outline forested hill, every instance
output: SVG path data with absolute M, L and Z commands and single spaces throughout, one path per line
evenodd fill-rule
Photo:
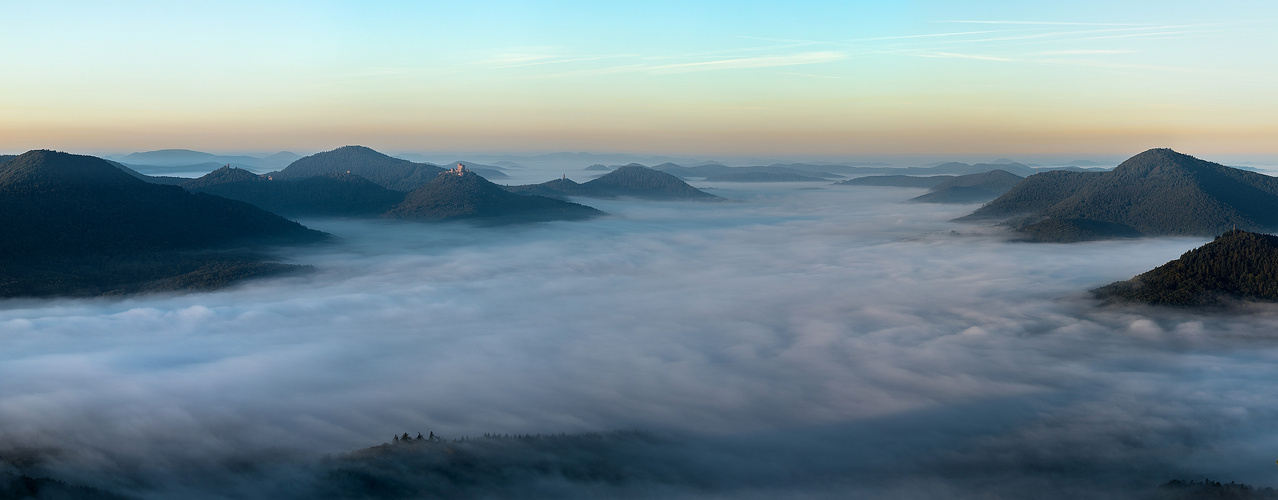
M 1019 218 L 1010 222 L 1031 239 L 1041 241 L 1071 241 L 1058 228 L 1069 228 L 1073 239 L 1099 239 L 1128 233 L 1148 236 L 1169 235 L 1215 235 L 1234 227 L 1250 230 L 1264 230 L 1278 227 L 1278 178 L 1205 161 L 1167 149 L 1151 149 L 1127 160 L 1111 171 L 1098 173 L 1068 172 L 1051 172 L 1036 174 L 964 219 Z M 1088 233 L 1087 227 L 1109 228 L 1102 232 Z
M 721 198 L 692 187 L 676 176 L 660 171 L 640 166 L 624 166 L 581 185 L 595 192 L 618 196 L 624 196 L 655 199 L 721 200 Z
M 932 188 L 930 192 L 911 199 L 911 202 L 964 204 L 965 203 L 978 203 L 994 199 L 1001 195 L 1022 181 L 1022 177 L 1003 170 L 992 170 L 986 172 L 959 176 L 945 180 Z
M 1179 258 L 1129 280 L 1118 282 L 1094 290 L 1095 295 L 1109 303 L 1120 302 L 1133 302 L 1161 305 L 1188 306 L 1216 305 L 1227 299 L 1270 301 L 1278 301 L 1278 236 L 1232 229 L 1206 245 L 1185 253 Z
M 354 174 L 339 173 L 284 180 L 271 180 L 240 169 L 224 169 L 186 183 L 182 186 L 191 191 L 211 194 L 252 204 L 268 211 L 288 216 L 372 217 L 381 215 L 402 201 L 407 193 L 390 190 Z
M 95 294 L 119 290 L 134 290 L 156 280 L 185 276 L 188 281 L 173 285 L 184 288 L 223 284 L 237 278 L 277 268 L 240 254 L 232 259 L 209 251 L 250 248 L 266 244 L 313 242 L 326 235 L 248 204 L 208 195 L 188 193 L 180 187 L 152 184 L 139 180 L 99 158 L 49 151 L 31 151 L 0 165 L 0 226 L 5 228 L 4 238 L 0 238 L 0 296 L 28 295 Z M 197 274 L 207 267 L 208 274 Z
M 281 171 L 268 174 L 271 178 L 278 180 L 311 177 L 328 174 L 349 173 L 360 176 L 386 188 L 398 191 L 410 191 L 424 185 L 446 169 L 433 165 L 416 163 L 406 160 L 391 157 L 364 146 L 345 146 L 331 151 L 314 154 L 297 160 Z
M 1104 172 L 1082 172 L 1062 170 L 1053 170 L 1028 176 L 1006 192 L 969 215 L 959 219 L 973 221 L 980 220 L 1003 219 L 1040 213 L 1065 200 L 1104 175 Z
M 449 171 L 438 175 L 429 183 L 407 194 L 403 202 L 392 209 L 385 215 L 396 218 L 429 221 L 458 220 L 481 220 L 491 223 L 505 223 L 559 220 L 577 220 L 603 215 L 601 211 L 582 205 L 561 200 L 534 195 L 524 195 L 512 193 L 470 171 Z
M 695 188 L 674 175 L 639 165 L 626 165 L 596 179 L 580 184 L 567 179 L 558 179 L 535 185 L 504 186 L 504 189 L 513 193 L 538 195 L 556 197 L 575 196 L 601 198 L 631 197 L 655 200 L 691 200 L 718 201 L 724 199 Z
M 181 186 L 190 190 L 197 190 L 201 188 L 227 183 L 248 181 L 252 182 L 267 181 L 266 177 L 259 175 L 247 170 L 226 165 L 200 177 L 183 182 Z

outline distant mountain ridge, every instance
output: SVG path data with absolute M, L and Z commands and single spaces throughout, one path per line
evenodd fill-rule
M 743 173 L 736 173 L 706 177 L 706 182 L 819 182 L 829 182 L 826 178 L 790 173 L 756 172 L 745 172 Z
M 1255 231 L 1278 227 L 1278 178 L 1224 166 L 1165 149 L 1152 149 L 1131 157 L 1109 172 L 1044 172 L 1029 177 L 1001 196 L 961 220 L 1003 220 L 1032 241 L 1076 241 L 1136 235 L 1215 235 L 1235 227 Z
M 165 149 L 161 150 L 134 153 L 117 158 L 119 162 L 127 165 L 165 167 L 190 167 L 208 164 L 216 164 L 220 165 L 231 164 L 263 169 L 276 169 L 285 167 L 302 156 L 289 152 L 280 152 L 264 157 L 259 157 L 244 155 L 221 155 L 184 149 Z
M 974 174 L 963 175 L 947 179 L 932 187 L 930 192 L 911 199 L 909 202 L 963 204 L 984 202 L 994 199 L 1003 194 L 1023 180 L 1022 177 L 1000 169 Z
M 534 195 L 525 195 L 512 193 L 474 173 L 463 169 L 440 173 L 428 183 L 407 194 L 402 202 L 387 212 L 385 216 L 394 218 L 430 221 L 463 220 L 479 220 L 491 223 L 524 222 L 561 220 L 580 220 L 605 214 L 600 211 L 590 207 L 557 199 Z
M 899 175 L 876 175 L 854 178 L 838 182 L 836 185 L 877 186 L 883 187 L 932 188 L 956 176 L 950 175 L 919 176 Z
M 618 168 L 593 180 L 580 184 L 567 179 L 559 179 L 533 185 L 505 186 L 506 190 L 515 193 L 558 197 L 567 196 L 577 196 L 603 198 L 622 197 L 631 197 L 660 200 L 723 200 L 720 197 L 707 193 L 689 185 L 674 175 L 639 165 L 626 165 Z

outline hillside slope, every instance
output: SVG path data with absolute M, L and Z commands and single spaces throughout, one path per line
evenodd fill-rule
M 1161 305 L 1190 306 L 1215 305 L 1230 299 L 1243 300 L 1278 301 L 1278 236 L 1232 229 L 1203 246 L 1185 253 L 1179 258 L 1133 278 L 1093 290 L 1094 294 L 1107 302 L 1133 302 Z
M 139 180 L 99 158 L 48 151 L 31 151 L 0 165 L 0 226 L 5 227 L 5 238 L 0 239 L 0 296 L 33 295 L 93 295 L 118 291 L 175 288 L 204 288 L 223 285 L 240 277 L 282 270 L 289 266 L 262 263 L 256 252 L 265 245 L 317 242 L 326 235 L 248 204 L 203 194 L 191 194 L 179 187 L 152 184 Z M 157 282 L 183 276 L 183 281 L 164 285 Z
M 910 202 L 957 204 L 978 203 L 995 199 L 1022 181 L 1023 177 L 1001 170 L 992 170 L 983 173 L 963 175 L 945 180 L 933 187 L 930 192 L 911 199 Z
M 577 220 L 603 215 L 601 211 L 582 205 L 561 200 L 534 195 L 524 195 L 512 193 L 472 172 L 463 169 L 450 171 L 437 175 L 435 179 L 423 186 L 407 194 L 402 202 L 387 212 L 386 216 L 396 218 L 427 221 L 462 220 L 482 220 L 494 223 L 510 223 L 561 220 Z
M 434 165 L 417 163 L 389 156 L 363 146 L 344 146 L 337 149 L 308 156 L 297 160 L 281 171 L 269 173 L 268 177 L 278 180 L 296 179 L 331 174 L 352 173 L 388 189 L 407 192 L 426 184 L 446 169 Z
M 1035 241 L 1070 241 L 1111 237 L 1121 234 L 1210 236 L 1235 227 L 1255 231 L 1278 227 L 1278 178 L 1208 162 L 1167 149 L 1153 149 L 1134 156 L 1109 172 L 1048 172 L 1031 176 L 1006 193 L 962 220 L 1002 218 Z M 1056 231 L 1063 227 L 1077 234 L 1069 237 Z M 1099 232 L 1088 232 L 1087 227 L 1109 228 Z

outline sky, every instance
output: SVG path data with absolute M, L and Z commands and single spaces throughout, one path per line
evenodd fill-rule
M 515 153 L 578 151 L 715 156 L 764 155 L 842 159 L 903 154 L 1132 154 L 1153 147 L 1172 147 L 1196 155 L 1275 155 L 1278 130 L 1278 4 L 1265 1 L 1176 2 L 1136 1 L 1016 2 L 1012 1 L 564 2 L 80 1 L 20 2 L 0 0 L 0 152 L 15 153 L 38 147 L 107 154 L 177 147 L 218 152 L 320 151 L 352 143 L 393 151 Z

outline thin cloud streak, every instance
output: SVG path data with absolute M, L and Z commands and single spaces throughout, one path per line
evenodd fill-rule
M 1096 23 L 1074 22 L 1056 22 L 1034 21 L 993 21 L 971 20 L 941 20 L 930 22 L 941 23 L 976 24 L 1005 25 L 1037 25 L 1054 26 L 1058 25 L 1063 26 L 1136 26 L 1136 24 L 1130 23 Z

